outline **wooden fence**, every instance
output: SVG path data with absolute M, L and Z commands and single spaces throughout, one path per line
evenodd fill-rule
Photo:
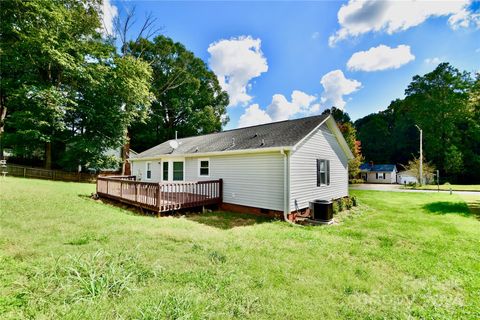
M 123 176 L 105 177 L 99 176 L 97 179 L 97 194 L 101 197 L 109 198 L 157 212 L 163 212 L 214 204 L 221 204 L 223 197 L 223 179 L 217 180 L 189 182 L 161 183 L 136 181 L 134 176 Z
M 97 175 L 93 174 L 74 172 L 68 172 L 57 170 L 51 170 L 38 168 L 34 168 L 22 166 L 12 165 L 7 164 L 7 175 L 23 177 L 30 178 L 35 178 L 57 180 L 67 181 L 90 182 L 95 182 Z

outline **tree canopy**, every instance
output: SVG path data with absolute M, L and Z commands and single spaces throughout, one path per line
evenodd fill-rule
M 155 98 L 146 121 L 136 121 L 131 129 L 131 143 L 132 149 L 142 151 L 175 136 L 175 131 L 178 131 L 179 137 L 203 134 L 219 131 L 228 120 L 226 109 L 228 102 L 228 95 L 221 88 L 215 74 L 208 69 L 204 61 L 198 58 L 181 44 L 161 35 L 151 41 L 144 39 L 129 43 L 129 52 L 134 56 L 143 59 L 149 63 L 153 71 L 153 80 L 150 86 Z
M 369 115 L 356 121 L 355 125 L 358 131 L 358 136 L 362 143 L 363 153 L 367 161 L 396 163 L 405 165 L 410 160 L 419 155 L 419 133 L 416 124 L 423 130 L 423 138 L 424 156 L 431 161 L 441 172 L 441 176 L 450 181 L 469 182 L 480 181 L 480 125 L 479 88 L 480 74 L 472 75 L 467 72 L 462 72 L 447 63 L 442 63 L 437 66 L 435 70 L 422 76 L 415 76 L 405 91 L 405 98 L 393 101 L 385 111 Z

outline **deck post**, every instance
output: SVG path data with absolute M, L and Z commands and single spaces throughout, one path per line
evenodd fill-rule
M 161 212 L 161 204 L 160 206 L 161 200 L 161 186 L 159 182 L 157 185 L 158 194 L 158 198 L 157 202 L 158 212 Z
M 123 198 L 123 182 L 121 179 L 120 184 L 120 198 Z
M 223 203 L 223 179 L 219 179 L 219 192 L 220 204 Z

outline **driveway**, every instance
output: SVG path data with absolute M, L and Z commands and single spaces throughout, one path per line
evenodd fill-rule
M 451 192 L 447 190 L 442 190 L 438 191 L 434 190 L 423 190 L 403 189 L 401 185 L 397 184 L 369 184 L 365 183 L 363 184 L 358 184 L 350 185 L 350 190 L 368 190 L 383 191 L 406 192 L 414 192 L 435 193 L 439 193 L 437 192 L 446 193 Z M 473 195 L 477 195 L 480 199 L 480 192 L 472 191 L 452 191 L 452 193 L 458 194 Z

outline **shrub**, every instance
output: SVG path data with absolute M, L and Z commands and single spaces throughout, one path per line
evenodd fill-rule
M 345 198 L 344 197 L 345 201 L 346 209 L 349 210 L 352 208 L 352 199 L 349 197 Z
M 352 203 L 352 205 L 356 207 L 358 205 L 358 201 L 356 196 L 352 196 L 354 197 L 351 197 Z
M 339 198 L 341 199 L 338 199 L 339 210 L 340 212 L 344 210 L 346 205 L 345 202 L 344 198 Z
M 350 179 L 349 182 L 351 184 L 359 184 L 364 183 L 364 180 L 362 179 Z
M 333 213 L 336 214 L 339 212 L 339 207 L 338 200 L 334 200 L 333 203 Z

